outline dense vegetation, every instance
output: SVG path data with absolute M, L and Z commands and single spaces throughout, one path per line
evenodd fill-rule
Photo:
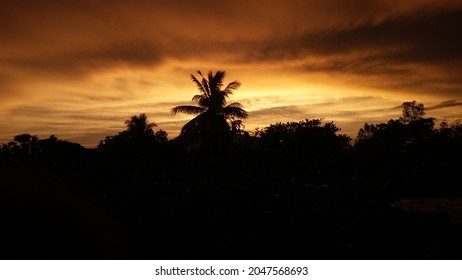
M 39 139 L 28 134 L 19 135 L 0 148 L 0 159 L 2 223 L 0 253 L 2 258 L 132 259 L 239 258 L 317 259 L 370 258 L 462 258 L 462 226 L 452 220 L 444 208 L 429 214 L 399 204 L 400 198 L 439 197 L 459 197 L 462 191 L 462 125 L 442 123 L 437 129 L 433 118 L 424 118 L 424 105 L 413 102 L 404 102 L 402 118 L 379 124 L 365 124 L 354 141 L 340 132 L 335 123 L 316 119 L 274 124 L 250 134 L 242 129 L 242 122 L 237 114 L 210 114 L 207 108 L 227 108 L 222 99 L 219 107 L 214 107 L 199 97 L 195 97 L 205 109 L 193 111 L 204 115 L 188 125 L 179 137 L 171 140 L 142 114 L 126 121 L 126 130 L 103 140 L 95 150 L 55 138 Z M 234 111 L 246 117 L 240 105 L 232 105 Z M 213 99 L 209 90 L 202 93 Z M 198 88 L 204 83 L 197 81 Z

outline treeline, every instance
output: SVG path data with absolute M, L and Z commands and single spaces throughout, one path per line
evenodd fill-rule
M 180 168 L 181 164 L 188 165 L 204 164 L 208 162 L 220 162 L 225 165 L 224 169 L 233 170 L 237 173 L 255 172 L 286 172 L 296 179 L 312 176 L 310 180 L 321 174 L 325 174 L 326 178 L 340 179 L 339 175 L 346 176 L 349 182 L 353 177 L 385 188 L 389 197 L 452 196 L 462 194 L 460 170 L 462 166 L 462 124 L 458 121 L 451 123 L 443 122 L 436 127 L 435 118 L 425 118 L 424 106 L 413 101 L 403 103 L 403 115 L 399 118 L 390 120 L 386 123 L 372 124 L 365 123 L 354 140 L 342 133 L 341 129 L 333 122 L 325 122 L 321 119 L 303 120 L 298 122 L 276 123 L 262 129 L 257 128 L 251 136 L 245 129 L 241 120 L 231 120 L 224 126 L 220 123 L 219 129 L 202 128 L 198 125 L 192 133 L 182 133 L 179 137 L 169 140 L 166 132 L 160 129 L 156 130 L 156 124 L 148 121 L 146 114 L 133 116 L 125 122 L 126 129 L 113 136 L 109 136 L 102 140 L 96 148 L 88 149 L 76 143 L 60 140 L 53 135 L 44 140 L 29 134 L 16 135 L 13 140 L 0 146 L 0 163 L 9 168 L 15 166 L 19 167 L 26 165 L 30 168 L 60 168 L 56 176 L 68 166 L 77 166 L 76 170 L 82 169 L 91 170 L 94 165 L 106 164 L 119 167 L 134 164 L 144 164 L 148 168 L 154 168 L 148 172 L 172 173 L 169 169 Z M 224 171 L 215 170 L 216 166 L 203 167 L 211 172 L 216 171 L 211 177 L 218 176 Z M 247 167 L 251 162 L 256 167 Z
M 233 120 L 228 123 L 226 128 L 215 131 L 208 129 L 196 129 L 195 133 L 183 134 L 176 138 L 169 140 L 166 132 L 160 129 L 155 131 L 156 124 L 149 122 L 146 115 L 133 116 L 125 122 L 126 129 L 113 136 L 107 136 L 95 149 L 88 149 L 76 143 L 60 140 L 53 135 L 45 140 L 29 134 L 16 135 L 13 140 L 0 146 L 0 162 L 7 163 L 20 162 L 37 163 L 111 160 L 120 162 L 141 159 L 161 162 L 166 160 L 186 158 L 247 159 L 254 157 L 269 159 L 286 160 L 295 165 L 305 165 L 309 162 L 335 163 L 349 161 L 351 165 L 359 167 L 379 170 L 390 169 L 386 176 L 393 177 L 394 172 L 411 174 L 439 172 L 442 180 L 450 174 L 452 169 L 460 167 L 462 148 L 462 124 L 458 121 L 451 123 L 443 122 L 436 128 L 435 118 L 425 118 L 424 106 L 413 101 L 403 103 L 403 115 L 397 119 L 391 119 L 387 123 L 373 124 L 364 123 L 355 140 L 341 133 L 341 129 L 333 122 L 325 122 L 321 119 L 303 120 L 298 122 L 276 123 L 262 129 L 257 128 L 251 136 L 244 128 L 242 120 Z
M 425 118 L 424 106 L 415 102 L 404 102 L 402 117 L 379 124 L 364 124 L 355 140 L 345 135 L 335 123 L 316 119 L 274 124 L 250 134 L 244 130 L 242 121 L 216 122 L 212 118 L 197 124 L 174 139 L 168 140 L 166 132 L 159 129 L 142 114 L 126 120 L 126 129 L 116 135 L 105 137 L 94 150 L 53 137 L 42 139 L 26 134 L 18 135 L 9 143 L 3 144 L 0 151 L 1 205 L 9 230 L 2 233 L 1 253 L 7 258 L 175 258 L 336 258 L 458 258 L 462 256 L 461 228 L 444 210 L 428 215 L 399 205 L 399 198 L 456 197 L 461 196 L 462 144 L 462 126 L 459 122 L 443 123 L 437 127 L 433 118 Z

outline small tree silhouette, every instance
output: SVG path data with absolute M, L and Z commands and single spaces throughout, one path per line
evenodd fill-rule
M 128 154 L 133 153 L 133 155 L 145 154 L 148 155 L 156 150 L 157 144 L 168 142 L 167 134 L 165 131 L 161 130 L 154 132 L 153 128 L 157 126 L 154 122 L 149 122 L 146 115 L 143 113 L 141 114 L 132 116 L 127 120 L 125 122 L 127 129 L 113 136 L 108 136 L 100 142 L 97 148 L 98 151 L 108 154 L 113 153 L 118 154 L 123 153 Z
M 418 103 L 417 104 L 415 100 L 411 102 L 406 102 L 402 103 L 403 107 L 402 113 L 403 115 L 400 119 L 401 122 L 407 124 L 413 121 L 419 120 L 422 119 L 425 114 L 424 110 L 424 106 L 423 103 Z
M 124 121 L 127 127 L 127 131 L 128 135 L 132 140 L 137 141 L 141 140 L 142 139 L 148 139 L 153 137 L 154 135 L 153 127 L 154 127 L 158 126 L 154 123 L 152 123 L 148 122 L 147 117 L 144 113 L 143 113 L 138 116 L 133 116 L 128 120 Z

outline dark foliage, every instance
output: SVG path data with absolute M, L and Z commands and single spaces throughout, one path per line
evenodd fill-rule
M 294 158 L 300 157 L 305 158 L 327 159 L 338 155 L 348 150 L 350 146 L 351 139 L 346 135 L 340 135 L 336 133 L 340 130 L 333 122 L 322 124 L 322 119 L 314 119 L 312 120 L 306 120 L 298 122 L 278 123 L 261 130 L 257 129 L 256 133 L 261 139 L 260 141 L 262 149 L 264 149 L 270 154 L 276 154 L 280 156 L 286 156 Z
M 144 113 L 137 116 L 133 116 L 125 122 L 127 129 L 114 136 L 108 136 L 100 142 L 96 149 L 100 155 L 111 158 L 127 159 L 132 158 L 149 157 L 154 155 L 165 146 L 168 141 L 167 134 L 165 131 L 161 130 L 154 132 L 153 128 L 157 125 L 148 121 L 147 117 Z
M 356 160 L 361 166 L 362 171 L 388 182 L 388 186 L 394 195 L 415 197 L 420 196 L 454 196 L 462 194 L 462 189 L 458 187 L 462 182 L 457 170 L 461 170 L 462 164 L 460 160 L 462 141 L 460 124 L 456 122 L 451 125 L 443 122 L 439 129 L 435 129 L 435 120 L 431 118 L 423 118 L 424 113 L 422 103 L 417 110 L 412 113 L 416 101 L 403 103 L 403 116 L 398 120 L 391 120 L 387 123 L 376 124 L 366 124 L 360 129 L 355 145 Z
M 38 139 L 38 137 L 27 134 L 22 134 L 14 137 L 14 140 L 6 144 L 2 144 L 0 151 L 0 161 L 7 162 L 33 162 L 37 163 L 42 162 L 81 161 L 90 157 L 94 152 L 93 150 L 85 148 L 79 144 L 66 141 L 58 140 L 53 134 L 47 139 Z
M 424 105 L 421 103 L 416 103 L 416 101 L 411 101 L 413 102 L 405 102 L 401 105 L 403 105 L 402 115 L 403 115 L 400 119 L 400 121 L 407 124 L 408 123 L 422 119 L 425 114 L 424 109 Z
M 221 134 L 214 130 L 207 139 L 182 137 L 168 141 L 166 133 L 161 130 L 156 131 L 143 113 L 126 121 L 126 130 L 103 140 L 95 150 L 55 138 L 42 139 L 28 134 L 19 135 L 0 148 L 1 206 L 3 228 L 1 232 L 0 253 L 3 258 L 38 259 L 142 259 L 234 258 L 283 259 L 287 258 L 320 259 L 428 259 L 462 258 L 462 227 L 444 210 L 428 213 L 410 208 L 400 202 L 402 198 L 461 197 L 462 126 L 457 122 L 436 128 L 434 119 L 423 117 L 423 111 L 407 121 L 400 119 L 380 124 L 365 124 L 353 145 L 333 122 L 325 123 L 320 119 L 274 124 L 257 131 L 254 137 L 243 130 L 243 123 L 231 119 L 229 128 Z

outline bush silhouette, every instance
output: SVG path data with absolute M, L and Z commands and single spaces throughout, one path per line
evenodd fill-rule
M 261 139 L 262 148 L 267 149 L 269 153 L 275 153 L 284 154 L 292 156 L 297 155 L 302 155 L 315 158 L 324 157 L 329 157 L 339 153 L 349 148 L 350 138 L 346 135 L 338 135 L 337 133 L 340 129 L 333 122 L 322 124 L 322 119 L 307 120 L 298 122 L 278 123 L 258 131 L 257 129 L 256 133 Z

